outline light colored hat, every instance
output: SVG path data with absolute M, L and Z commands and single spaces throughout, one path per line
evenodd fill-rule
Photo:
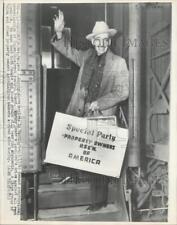
M 108 33 L 110 37 L 114 36 L 117 32 L 117 30 L 115 29 L 110 29 L 107 24 L 103 21 L 98 21 L 94 24 L 96 25 L 93 27 L 92 33 L 87 35 L 86 38 L 86 39 L 90 40 L 95 36 L 99 34 L 106 33 Z

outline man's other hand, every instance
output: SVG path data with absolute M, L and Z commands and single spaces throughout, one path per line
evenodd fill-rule
M 91 103 L 86 103 L 85 106 L 84 110 L 85 118 L 86 116 L 89 117 L 98 116 L 102 115 L 101 110 L 100 112 L 99 107 L 97 101 L 95 101 Z
M 97 101 L 95 101 L 91 103 L 89 107 L 89 111 L 95 112 L 93 111 L 98 111 L 99 109 Z

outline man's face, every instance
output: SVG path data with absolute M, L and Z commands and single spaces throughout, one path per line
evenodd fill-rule
M 98 56 L 99 56 L 105 53 L 107 50 L 111 42 L 111 39 L 110 39 L 108 34 L 106 33 L 102 34 L 100 34 L 96 36 L 92 39 L 92 45 L 94 46 Z

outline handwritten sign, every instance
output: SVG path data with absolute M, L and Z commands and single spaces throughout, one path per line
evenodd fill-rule
M 64 166 L 82 170 L 105 175 L 119 178 L 122 165 L 128 139 L 128 130 L 107 124 L 98 120 L 90 120 L 86 118 L 82 118 L 76 117 L 69 115 L 60 113 L 56 113 L 47 149 L 45 162 Z

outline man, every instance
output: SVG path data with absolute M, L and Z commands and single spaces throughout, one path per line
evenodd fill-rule
M 113 54 L 109 48 L 111 41 L 111 37 L 115 35 L 117 31 L 114 29 L 110 29 L 106 23 L 102 21 L 98 21 L 96 22 L 91 34 L 88 34 L 85 38 L 92 42 L 93 48 L 83 51 L 72 48 L 64 33 L 64 18 L 63 13 L 59 10 L 57 15 L 54 18 L 54 29 L 56 33 L 52 39 L 51 42 L 55 49 L 71 60 L 80 67 L 80 70 L 72 97 L 66 112 L 68 114 L 81 117 L 90 115 L 94 115 L 95 112 L 99 112 L 104 116 L 108 116 L 115 115 L 118 102 L 119 103 L 127 99 L 129 91 L 129 76 L 125 60 L 119 56 Z M 91 210 L 97 210 L 107 204 L 108 188 L 108 177 L 101 175 L 94 174 L 91 177 L 91 185 L 92 203 L 88 209 Z

